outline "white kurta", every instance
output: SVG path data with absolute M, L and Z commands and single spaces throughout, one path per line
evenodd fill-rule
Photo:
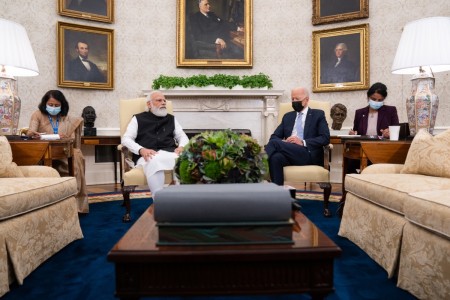
M 155 183 L 155 180 L 151 179 L 157 172 L 165 170 L 171 170 L 174 168 L 176 159 L 179 156 L 175 153 L 162 150 L 159 150 L 157 154 L 147 161 L 141 156 L 136 163 L 136 167 L 142 167 L 147 178 L 151 192 L 154 193 L 163 187 L 163 175 L 158 178 L 162 178 L 162 183 Z M 139 155 L 139 150 L 144 147 L 135 142 L 138 130 L 138 123 L 136 117 L 133 116 L 121 140 L 122 144 L 128 148 L 133 154 Z M 175 117 L 174 121 L 175 125 L 174 136 L 175 141 L 179 144 L 177 145 L 183 147 L 190 141 Z M 160 179 L 156 182 L 161 182 Z

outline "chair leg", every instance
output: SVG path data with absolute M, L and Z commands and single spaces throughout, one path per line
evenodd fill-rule
M 319 183 L 320 188 L 324 190 L 323 192 L 324 202 L 324 211 L 323 213 L 325 217 L 330 217 L 332 216 L 331 212 L 328 207 L 329 205 L 329 200 L 331 193 L 332 186 L 331 185 L 329 182 L 324 182 L 326 183 Z
M 124 182 L 122 180 L 121 185 L 121 189 L 124 201 L 123 202 L 122 206 L 125 206 L 126 211 L 122 219 L 123 222 L 130 222 L 131 220 L 131 216 L 130 214 L 131 210 L 130 193 L 135 191 L 136 186 L 124 186 Z

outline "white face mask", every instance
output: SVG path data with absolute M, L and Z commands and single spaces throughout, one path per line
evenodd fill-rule
M 372 109 L 377 110 L 380 108 L 384 105 L 384 101 L 380 101 L 380 102 L 372 100 L 369 100 L 369 105 Z
M 61 111 L 61 107 L 56 107 L 48 106 L 47 104 L 46 109 L 46 111 L 51 115 L 53 116 L 58 115 Z

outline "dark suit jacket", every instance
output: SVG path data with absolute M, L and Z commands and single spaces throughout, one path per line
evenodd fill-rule
M 69 62 L 68 67 L 67 65 L 66 75 L 65 79 L 68 80 L 88 82 L 96 82 L 105 83 L 106 79 L 99 69 L 96 64 L 90 61 L 89 62 L 91 69 L 89 72 L 84 65 L 78 57 Z
M 191 15 L 190 20 L 190 26 L 194 40 L 214 44 L 217 38 L 220 38 L 226 41 L 229 41 L 229 36 L 230 28 L 228 23 L 217 16 L 214 12 L 210 12 L 207 17 L 200 12 L 196 12 L 195 14 Z
M 107 15 L 107 11 L 106 0 L 85 0 L 78 4 L 78 0 L 72 0 L 68 6 L 68 9 L 80 11 L 80 12 L 84 12 L 102 15 L 106 16 Z
M 388 128 L 388 126 L 393 125 L 399 125 L 399 120 L 396 108 L 397 107 L 393 106 L 384 105 L 378 109 L 377 132 L 380 136 L 380 130 Z M 357 134 L 366 135 L 368 124 L 369 110 L 369 106 L 356 110 L 355 115 L 353 129 L 355 131 L 357 131 Z
M 312 160 L 314 164 L 323 165 L 323 146 L 329 145 L 330 139 L 330 133 L 324 112 L 321 110 L 309 108 L 305 121 L 304 130 L 304 141 L 306 142 L 307 148 L 310 153 Z M 297 114 L 294 110 L 283 115 L 282 121 L 271 136 L 271 139 L 285 139 L 291 136 Z
M 335 67 L 337 60 L 330 62 L 327 67 L 323 71 L 321 78 L 321 84 L 328 83 L 333 83 L 354 82 L 360 80 L 359 71 L 355 64 L 351 61 L 345 56 L 344 56 L 338 66 Z

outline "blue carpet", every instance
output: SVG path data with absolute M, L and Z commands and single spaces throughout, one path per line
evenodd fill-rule
M 84 235 L 84 239 L 76 241 L 66 247 L 43 264 L 26 278 L 22 286 L 14 284 L 11 291 L 1 298 L 2 300 L 21 299 L 83 300 L 88 299 L 103 300 L 118 299 L 114 297 L 115 281 L 113 264 L 107 261 L 107 253 L 120 238 L 130 227 L 133 223 L 122 223 L 121 218 L 124 210 L 120 205 L 122 201 L 113 201 L 91 204 L 89 215 L 81 216 L 80 220 Z M 337 244 L 341 247 L 343 253 L 335 262 L 334 278 L 335 292 L 328 295 L 326 300 L 343 299 L 393 299 L 400 300 L 415 299 L 411 294 L 396 287 L 395 281 L 387 278 L 387 273 L 355 245 L 346 239 L 337 236 L 340 221 L 339 217 L 326 218 L 322 216 L 322 201 L 302 200 L 302 212 Z M 144 299 L 159 300 L 179 300 L 184 299 L 201 300 L 279 300 L 310 299 L 309 295 L 243 296 L 190 297 L 157 297 Z M 135 221 L 152 202 L 151 199 L 132 200 L 132 216 Z M 337 208 L 337 203 L 330 203 L 331 210 L 335 212 Z

